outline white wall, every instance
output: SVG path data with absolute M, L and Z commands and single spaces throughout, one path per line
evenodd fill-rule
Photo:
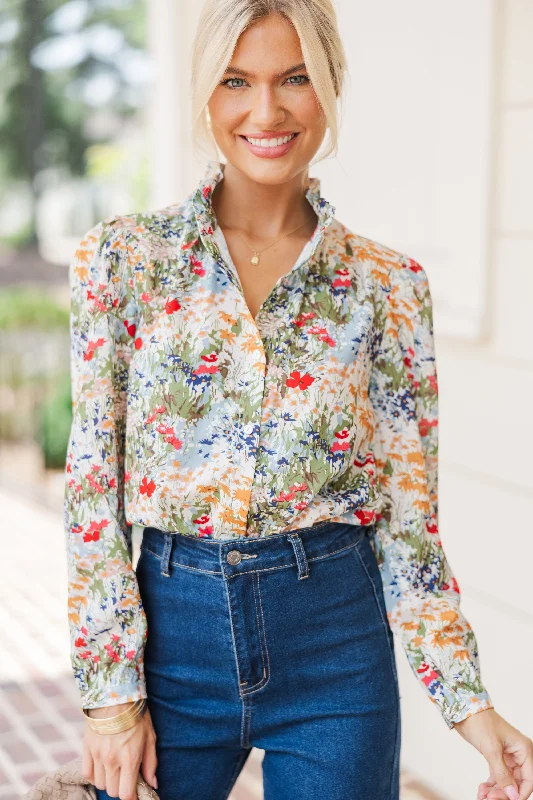
M 491 177 L 489 244 L 486 271 L 488 283 L 487 324 L 482 341 L 470 344 L 442 336 L 436 338 L 441 404 L 440 462 L 441 528 L 443 541 L 462 590 L 463 608 L 478 637 L 483 679 L 500 714 L 529 736 L 533 736 L 533 694 L 529 685 L 533 661 L 533 459 L 532 395 L 533 391 L 533 182 L 533 2 L 529 0 L 504 0 L 497 4 L 495 47 L 495 86 L 494 145 L 490 163 Z M 488 776 L 485 760 L 458 735 L 447 730 L 419 692 L 403 654 L 399 652 L 404 718 L 404 763 L 450 800 L 474 798 L 478 783 Z
M 483 677 L 499 713 L 531 737 L 533 733 L 533 693 L 529 686 L 533 657 L 533 611 L 531 566 L 533 555 L 533 425 L 531 418 L 533 387 L 533 338 L 531 332 L 533 291 L 533 0 L 452 0 L 445 4 L 423 0 L 372 0 L 336 0 L 352 77 L 339 157 L 314 167 L 310 173 L 321 176 L 323 194 L 337 205 L 338 217 L 354 231 L 409 253 L 427 268 L 434 296 L 440 395 L 440 527 L 445 549 L 462 590 L 463 608 L 478 637 Z M 188 91 L 190 48 L 201 4 L 190 0 L 150 0 L 154 52 L 160 76 L 154 90 L 154 206 L 180 200 L 204 170 L 192 157 L 189 135 Z M 403 764 L 449 800 L 469 800 L 489 773 L 484 759 L 456 733 L 448 729 L 413 677 L 402 649 L 396 650 L 401 684 L 403 724 Z

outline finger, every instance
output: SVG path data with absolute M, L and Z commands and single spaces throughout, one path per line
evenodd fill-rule
M 525 760 L 520 769 L 521 774 L 520 791 L 519 800 L 525 800 L 533 794 L 533 748 L 530 744 L 529 750 L 527 753 Z
M 106 790 L 105 775 L 105 770 L 103 765 L 101 761 L 97 759 L 94 763 L 94 786 L 101 790 Z
M 157 790 L 158 786 L 156 774 L 157 762 L 156 749 L 154 740 L 150 738 L 147 741 L 142 760 L 142 773 L 143 777 L 147 783 Z
M 90 751 L 87 745 L 84 744 L 82 757 L 81 768 L 81 773 L 83 776 L 89 783 L 94 784 L 94 762 Z
M 507 764 L 503 756 L 503 751 L 500 744 L 496 750 L 489 754 L 487 759 L 490 767 L 491 777 L 495 779 L 499 788 L 503 790 L 505 800 L 519 800 L 519 794 L 517 786 L 512 773 Z
M 105 766 L 106 782 L 106 791 L 109 796 L 113 798 L 119 798 L 119 787 L 120 771 L 119 767 L 115 765 L 111 766 Z
M 127 767 L 123 767 L 120 771 L 119 792 L 119 796 L 121 800 L 138 800 L 137 790 L 136 786 L 137 782 L 138 770 L 133 770 Z
M 477 800 L 486 800 L 488 794 L 490 790 L 494 785 L 494 782 L 488 780 L 480 784 L 478 788 L 477 795 Z

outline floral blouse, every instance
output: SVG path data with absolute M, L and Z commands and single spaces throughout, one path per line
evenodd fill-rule
M 148 627 L 132 562 L 131 531 L 134 524 L 220 540 L 267 536 L 327 521 L 371 526 L 371 543 L 380 568 L 391 629 L 400 639 L 412 669 L 425 693 L 438 707 L 448 726 L 493 705 L 481 680 L 477 638 L 460 608 L 460 589 L 444 553 L 437 521 L 438 392 L 430 289 L 425 271 L 413 258 L 352 232 L 334 216 L 336 208 L 321 196 L 319 178 L 309 178 L 306 196 L 319 221 L 291 270 L 279 279 L 254 320 L 211 204 L 212 191 L 224 175 L 224 163 L 211 162 L 195 189 L 182 202 L 153 211 L 106 218 L 86 233 L 71 261 L 71 365 L 73 417 L 66 463 L 64 512 L 69 574 L 69 622 L 73 668 L 84 708 L 118 704 L 147 696 L 142 662 Z

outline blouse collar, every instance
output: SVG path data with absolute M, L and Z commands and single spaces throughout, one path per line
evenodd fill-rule
M 204 243 L 216 260 L 221 257 L 213 233 L 217 226 L 216 216 L 212 204 L 212 194 L 217 184 L 224 178 L 225 162 L 209 160 L 203 176 L 193 194 L 193 204 L 199 232 Z M 305 195 L 316 214 L 318 219 L 313 235 L 306 245 L 295 267 L 302 263 L 312 256 L 321 240 L 324 232 L 334 218 L 336 207 L 320 195 L 321 183 L 319 178 L 314 176 L 308 178 L 308 183 Z

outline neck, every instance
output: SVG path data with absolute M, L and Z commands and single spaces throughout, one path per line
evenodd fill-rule
M 212 204 L 218 221 L 225 227 L 236 229 L 253 237 L 255 241 L 271 239 L 282 235 L 288 231 L 302 225 L 301 231 L 305 232 L 308 228 L 301 223 L 308 221 L 309 229 L 313 230 L 316 220 L 316 214 L 305 196 L 308 180 L 307 169 L 285 183 L 272 185 L 258 183 L 247 176 L 228 162 L 224 167 L 224 177 L 217 185 L 213 193 Z

